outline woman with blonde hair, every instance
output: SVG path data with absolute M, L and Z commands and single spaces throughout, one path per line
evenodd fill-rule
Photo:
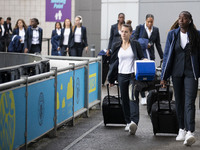
M 83 50 L 84 48 L 87 54 L 88 50 L 87 35 L 86 27 L 82 26 L 83 21 L 81 16 L 76 16 L 75 19 L 75 26 L 73 26 L 72 33 L 73 31 L 72 38 L 70 45 L 70 55 L 73 56 L 77 56 L 81 57 L 82 55 Z

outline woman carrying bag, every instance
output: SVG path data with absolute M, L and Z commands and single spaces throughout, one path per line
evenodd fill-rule
M 125 128 L 125 131 L 129 131 L 129 133 L 134 135 L 137 129 L 137 127 L 139 120 L 139 101 L 134 99 L 134 95 L 133 90 L 130 94 L 131 95 L 132 95 L 133 102 L 131 106 L 130 107 L 129 91 L 129 86 L 130 84 L 134 84 L 134 64 L 135 60 L 143 59 L 144 57 L 139 44 L 137 41 L 130 40 L 130 37 L 132 32 L 132 28 L 130 25 L 124 24 L 122 27 L 121 32 L 121 36 L 122 40 L 113 44 L 112 49 L 108 79 L 110 86 L 113 86 L 116 79 L 117 77 L 120 89 L 122 102 L 122 106 L 124 114 L 125 120 L 127 124 Z

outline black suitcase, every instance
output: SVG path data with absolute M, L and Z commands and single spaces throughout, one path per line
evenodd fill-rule
M 109 84 L 107 84 L 107 89 L 108 95 L 104 97 L 102 107 L 103 116 L 105 127 L 107 123 L 108 124 L 126 124 L 124 117 L 123 111 L 122 108 L 122 103 L 119 96 L 119 88 L 118 84 L 114 84 L 117 85 L 118 96 L 117 97 L 115 96 L 110 96 L 109 89 Z
M 157 100 L 157 91 L 155 88 L 154 90 L 150 90 L 148 95 L 147 96 L 147 111 L 148 115 L 150 115 L 152 106 Z M 163 93 L 160 93 L 159 98 L 160 101 L 164 100 L 168 100 L 168 94 L 164 93 L 166 92 L 161 92 Z M 173 91 L 170 87 L 169 91 L 170 95 L 170 100 L 172 100 L 173 92 Z
M 153 132 L 155 136 L 156 134 L 157 133 L 167 133 L 178 134 L 178 130 L 179 130 L 178 124 L 175 107 L 175 102 L 170 100 L 169 88 L 169 84 L 166 89 L 160 88 L 157 85 L 157 101 L 152 105 L 151 114 L 152 115 L 150 115 L 153 127 Z M 168 101 L 160 101 L 159 95 L 163 92 L 167 94 L 168 94 Z

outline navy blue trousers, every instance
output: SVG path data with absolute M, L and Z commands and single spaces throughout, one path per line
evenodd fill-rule
M 139 101 L 134 98 L 134 91 L 132 88 L 132 93 L 131 93 L 133 100 L 130 101 L 129 96 L 129 86 L 131 83 L 133 88 L 134 86 L 134 79 L 133 74 L 118 74 L 118 84 L 119 82 L 120 91 L 122 102 L 122 106 L 125 118 L 126 123 L 130 123 L 132 121 L 137 124 L 138 124 L 139 120 Z
M 198 85 L 198 80 L 196 80 L 193 78 L 191 78 L 183 76 L 184 77 L 172 77 L 173 84 L 175 96 L 176 105 L 176 109 L 179 126 L 179 128 L 184 129 L 187 131 L 195 132 L 195 100 L 197 95 Z
M 84 49 L 81 43 L 75 43 L 74 45 L 70 50 L 70 56 L 77 56 L 81 57 L 82 55 L 83 49 Z

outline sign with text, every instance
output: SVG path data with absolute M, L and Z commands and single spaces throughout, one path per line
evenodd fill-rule
M 71 0 L 46 0 L 46 21 L 49 22 L 64 22 L 64 21 L 66 18 L 71 19 Z

